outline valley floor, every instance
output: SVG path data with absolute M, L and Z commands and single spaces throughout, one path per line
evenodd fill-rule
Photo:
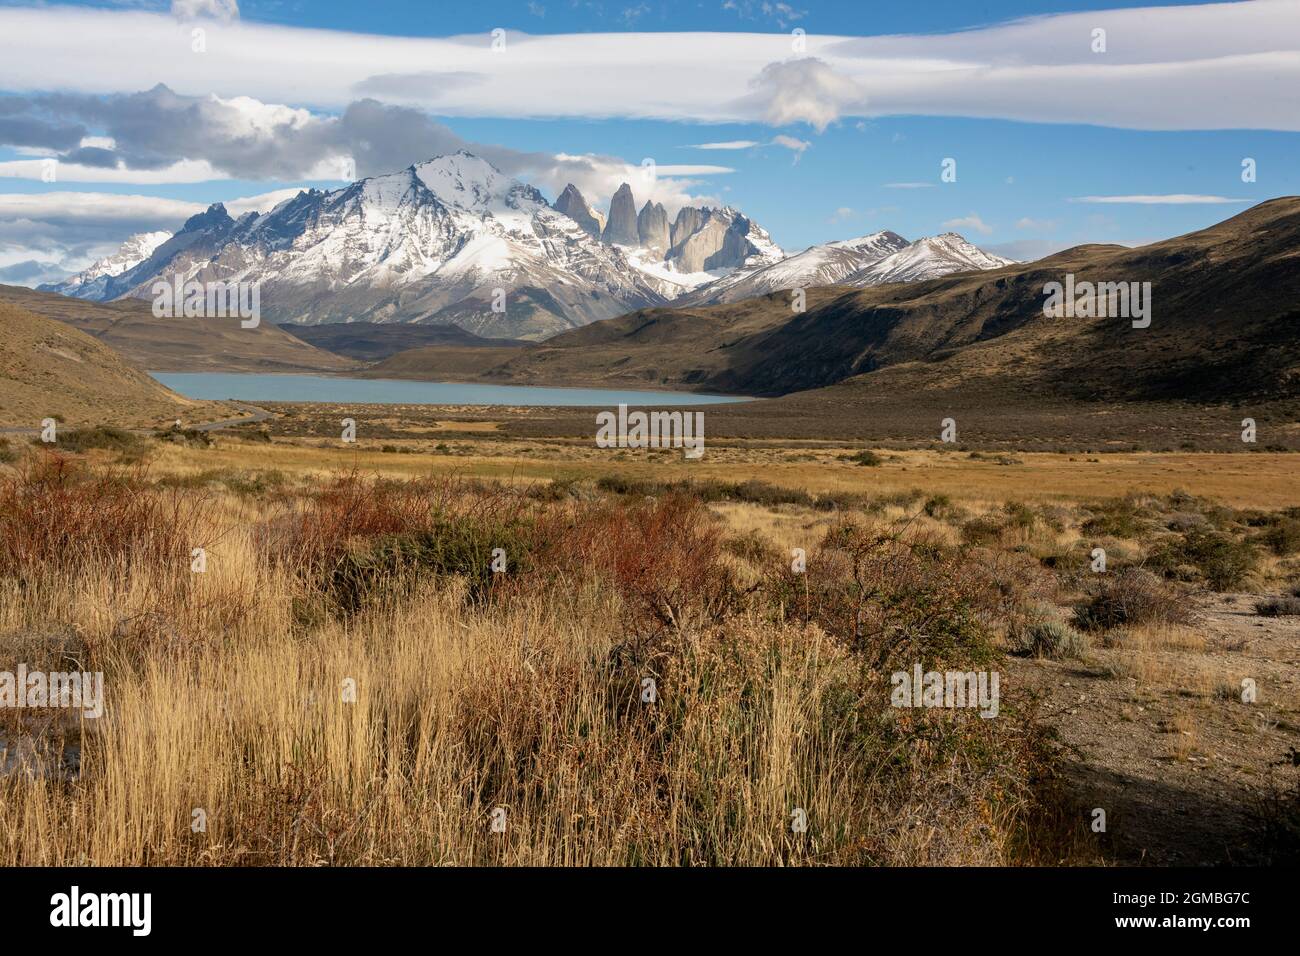
M 268 406 L 272 419 L 234 428 L 94 447 L 91 438 L 51 476 L 49 452 L 9 443 L 0 472 L 0 670 L 19 660 L 78 660 L 106 671 L 116 709 L 100 726 L 40 726 L 4 718 L 0 862 L 236 864 L 399 863 L 926 864 L 1295 862 L 1300 845 L 1300 492 L 1293 453 L 1029 452 L 899 449 L 828 440 L 711 440 L 700 462 L 670 451 L 600 450 L 590 440 L 515 434 L 533 412 Z M 888 672 L 917 660 L 1001 671 L 1002 717 L 899 711 L 886 707 Z M 480 574 L 494 543 L 507 540 L 519 573 L 502 588 Z M 641 711 L 638 686 L 654 673 L 663 710 Z M 495 807 L 508 807 L 511 836 L 494 843 L 488 823 Z M 341 676 L 361 688 L 355 713 L 333 699 Z M 209 542 L 207 574 L 188 571 L 191 540 Z M 794 806 L 814 821 L 805 841 L 783 824 Z M 194 806 L 209 813 L 206 836 L 188 827 Z M 803 577 L 787 573 L 794 548 L 809 556 Z M 1108 571 L 1090 573 L 1092 548 L 1106 549 Z M 357 418 L 357 442 L 341 441 L 343 417 Z M 59 508 L 31 508 L 53 494 Z

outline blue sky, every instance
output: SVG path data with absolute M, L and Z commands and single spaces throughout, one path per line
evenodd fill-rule
M 14 40 L 0 59 L 0 280 L 33 283 L 83 266 L 134 230 L 174 228 L 201 203 L 238 200 L 259 209 L 301 186 L 335 187 L 347 177 L 381 173 L 458 145 L 479 152 L 552 197 L 571 179 L 598 205 L 648 157 L 660 170 L 653 197 L 670 205 L 698 201 L 738 206 L 789 250 L 887 228 L 911 238 L 952 230 L 993 251 L 1025 259 L 1083 242 L 1142 243 L 1205 227 L 1270 197 L 1300 193 L 1298 79 L 1300 3 L 1284 0 L 1215 5 L 1070 2 L 836 2 L 488 0 L 476 3 L 188 0 L 41 6 L 0 1 L 0 34 Z M 491 30 L 507 30 L 499 56 L 489 51 Z M 956 180 L 940 181 L 944 159 L 956 159 Z M 1242 161 L 1255 160 L 1256 181 L 1242 181 Z M 195 28 L 205 34 L 202 55 L 189 49 Z M 55 181 L 43 181 L 44 160 L 57 161 Z

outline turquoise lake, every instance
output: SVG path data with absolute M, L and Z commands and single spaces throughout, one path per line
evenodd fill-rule
M 205 372 L 199 373 L 150 371 L 151 377 L 184 396 L 203 400 L 288 401 L 381 404 L 417 404 L 610 407 L 620 404 L 647 406 L 681 406 L 726 403 L 748 400 L 739 397 L 675 392 L 585 388 L 561 388 L 354 378 L 318 375 Z

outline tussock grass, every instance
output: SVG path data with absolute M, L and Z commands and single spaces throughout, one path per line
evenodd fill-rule
M 671 490 L 650 500 L 616 495 L 589 501 L 449 478 L 390 481 L 339 474 L 316 490 L 244 494 L 214 482 L 163 484 L 143 472 L 99 471 L 51 458 L 2 481 L 0 497 L 0 667 L 41 654 L 106 673 L 107 714 L 60 730 L 22 772 L 0 777 L 0 864 L 311 865 L 327 864 L 640 865 L 987 864 L 1057 860 L 1064 844 L 1039 781 L 1051 779 L 1052 748 L 1028 701 L 1005 699 L 996 721 L 969 713 L 890 708 L 888 670 L 913 662 L 970 667 L 996 664 L 990 633 L 1025 563 L 966 562 L 952 542 L 878 516 L 839 520 L 810 548 L 803 576 L 771 568 L 763 546 L 729 550 L 725 526 L 701 499 Z M 191 548 L 207 549 L 207 571 L 191 571 Z M 488 569 L 498 546 L 510 562 L 504 574 Z M 33 741 L 46 731 L 24 726 L 7 732 Z M 790 827 L 796 809 L 807 815 L 806 833 Z M 54 770 L 75 751 L 75 770 Z M 64 639 L 41 637 L 55 623 Z M 190 828 L 200 809 L 207 829 Z M 502 809 L 505 832 L 490 827 Z
M 566 461 L 560 481 L 541 481 L 506 457 L 472 479 L 427 467 L 428 455 L 387 456 L 376 477 L 327 469 L 313 448 L 216 443 L 202 450 L 158 442 L 154 467 L 107 467 L 31 449 L 0 475 L 0 664 L 104 670 L 109 704 L 101 721 L 0 723 L 1 745 L 25 748 L 24 772 L 0 776 L 0 863 L 243 865 L 392 864 L 719 865 L 998 864 L 1078 859 L 1069 809 L 1053 789 L 1057 756 L 1032 704 L 1005 683 L 999 717 L 888 706 L 892 669 L 998 669 L 1004 647 L 1056 660 L 1086 657 L 1095 639 L 1112 674 L 1210 696 L 1226 679 L 1184 655 L 1205 645 L 1185 616 L 1189 589 L 1286 576 L 1284 563 L 1259 563 L 1226 578 L 1269 532 L 1295 515 L 1233 510 L 1181 492 L 1069 504 L 1020 489 L 1009 503 L 984 490 L 955 499 L 922 475 L 889 475 L 930 458 L 892 455 L 868 472 L 872 485 L 793 486 L 774 465 L 770 481 L 681 475 L 672 461 L 610 475 Z M 1110 571 L 1091 574 L 1088 553 L 1104 544 Z M 865 475 L 828 454 L 815 468 Z M 190 571 L 194 547 L 206 549 L 207 572 Z M 195 808 L 207 812 L 206 832 L 190 830 Z M 793 811 L 806 813 L 807 832 L 791 830 Z M 1077 604 L 1075 632 L 1057 608 Z M 489 826 L 498 807 L 506 812 L 504 834 Z M 499 548 L 508 570 L 491 570 Z

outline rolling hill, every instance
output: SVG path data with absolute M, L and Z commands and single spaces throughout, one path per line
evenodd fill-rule
M 0 301 L 0 324 L 6 346 L 0 354 L 0 426 L 37 429 L 44 418 L 55 417 L 69 425 L 104 424 L 131 426 L 157 426 L 179 418 L 186 422 L 230 416 L 232 411 L 215 402 L 190 400 L 170 391 L 99 340 L 65 324 Z
M 161 371 L 223 371 L 290 372 L 344 370 L 356 365 L 352 360 L 315 347 L 264 321 L 253 329 L 242 329 L 239 318 L 156 318 L 149 301 L 134 299 L 102 303 L 21 287 L 0 285 L 0 304 L 9 304 L 67 324 L 103 341 L 140 368 Z
M 318 348 L 359 361 L 378 361 L 408 350 L 430 346 L 469 348 L 512 348 L 525 344 L 519 340 L 483 338 L 455 325 L 443 324 L 353 322 L 315 325 L 281 324 L 280 329 Z

